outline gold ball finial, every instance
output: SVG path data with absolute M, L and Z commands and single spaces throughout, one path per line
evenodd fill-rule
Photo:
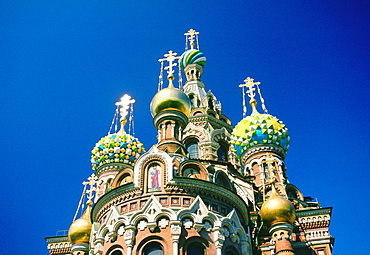
M 293 224 L 295 220 L 296 216 L 295 209 L 292 203 L 287 199 L 277 194 L 275 190 L 273 189 L 271 197 L 264 202 L 260 211 L 261 218 L 266 225 L 270 226 L 274 224 L 283 222 Z
M 90 238 L 91 228 L 92 230 L 92 224 L 90 220 L 91 208 L 89 205 L 81 217 L 73 222 L 70 227 L 68 231 L 68 237 L 71 244 L 82 243 L 88 243 Z

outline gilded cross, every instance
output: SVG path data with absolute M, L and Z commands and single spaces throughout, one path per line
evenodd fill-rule
M 189 42 L 192 50 L 194 47 L 194 42 L 195 38 L 194 40 L 195 35 L 198 35 L 199 33 L 200 32 L 196 32 L 194 29 L 190 29 L 187 33 L 184 34 Z
M 125 95 L 121 97 L 120 101 L 115 103 L 116 106 L 120 106 L 120 110 L 121 120 L 124 120 L 126 117 L 128 113 L 128 111 L 129 105 L 135 103 L 135 100 L 130 98 L 132 97 L 126 94 Z
M 239 87 L 247 87 L 249 88 L 247 92 L 249 97 L 250 97 L 252 101 L 253 100 L 255 96 L 255 92 L 254 94 L 255 89 L 254 87 L 255 85 L 259 85 L 261 83 L 259 82 L 254 82 L 254 79 L 249 77 L 247 77 L 244 81 L 245 82 L 244 84 L 240 84 Z
M 89 178 L 88 176 L 88 181 L 84 181 L 82 184 L 86 186 L 87 185 L 89 185 L 89 189 L 86 190 L 86 196 L 88 200 L 87 203 L 87 205 L 92 205 L 92 200 L 94 197 L 93 192 L 96 192 L 97 190 L 97 184 L 101 181 L 99 181 L 97 176 L 94 174 L 92 174 Z
M 167 66 L 163 69 L 168 71 L 167 72 L 169 77 L 173 75 L 174 72 L 173 67 L 174 67 L 178 64 L 174 62 L 175 60 L 180 58 L 180 56 L 176 56 L 177 54 L 177 53 L 170 50 L 168 53 L 164 54 L 164 58 L 157 60 L 160 62 L 166 61 L 168 62 L 168 66 Z

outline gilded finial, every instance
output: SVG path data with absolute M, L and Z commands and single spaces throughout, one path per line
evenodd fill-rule
M 195 43 L 194 44 L 195 39 L 199 38 L 196 36 L 200 33 L 193 29 L 191 29 L 186 33 L 183 34 L 186 36 L 186 42 L 188 42 L 188 40 L 191 48 L 192 49 L 194 49 Z M 199 45 L 198 44 L 198 49 L 199 49 Z M 187 43 L 186 46 L 187 48 Z M 196 42 L 198 43 L 198 41 Z
M 89 188 L 84 192 L 87 194 L 86 196 L 88 200 L 86 203 L 89 207 L 90 206 L 93 204 L 94 193 L 92 192 L 96 192 L 98 188 L 97 189 L 97 184 L 100 182 L 95 174 L 92 174 L 89 178 L 88 176 L 88 181 L 84 181 L 82 184 L 86 187 L 88 184 L 89 186 Z
M 120 101 L 116 102 L 115 105 L 119 107 L 120 107 L 120 113 L 121 119 L 120 117 L 121 128 L 119 132 L 121 133 L 125 133 L 124 129 L 124 125 L 125 125 L 127 121 L 126 117 L 128 114 L 129 105 L 135 103 L 135 100 L 130 98 L 132 97 L 126 94 L 125 95 L 121 97 Z
M 177 53 L 170 50 L 168 53 L 164 54 L 164 58 L 157 60 L 162 63 L 162 62 L 166 61 L 168 62 L 168 66 L 164 67 L 164 70 L 167 70 L 167 74 L 168 74 L 167 78 L 169 82 L 169 86 L 167 87 L 174 87 L 173 85 L 174 75 L 174 71 L 176 71 L 172 68 L 178 65 L 177 64 L 176 62 L 173 62 L 181 57 L 180 56 L 176 56 L 177 54 Z
M 257 109 L 256 108 L 257 102 L 255 99 L 255 90 L 254 86 L 257 86 L 261 83 L 259 82 L 254 82 L 254 79 L 249 77 L 248 77 L 243 81 L 245 82 L 244 84 L 240 84 L 239 87 L 245 88 L 243 87 L 248 87 L 247 93 L 250 98 L 250 106 L 251 104 L 253 111 L 252 109 L 252 114 L 257 113 L 258 113 Z M 244 93 L 243 94 L 244 96 Z

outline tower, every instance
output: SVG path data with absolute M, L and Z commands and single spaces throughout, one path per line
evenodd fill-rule
M 137 254 L 193 255 L 298 254 L 331 254 L 333 239 L 327 230 L 330 223 L 331 208 L 325 208 L 303 196 L 299 189 L 288 181 L 285 159 L 289 146 L 289 133 L 284 123 L 267 112 L 258 82 L 249 77 L 240 86 L 244 96 L 249 95 L 251 114 L 246 116 L 234 127 L 223 112 L 221 103 L 211 91 L 207 91 L 202 79 L 207 58 L 199 48 L 198 40 L 199 32 L 192 29 L 185 33 L 187 47 L 181 56 L 171 50 L 159 60 L 161 67 L 158 91 L 153 97 L 150 106 L 154 126 L 157 130 L 157 142 L 146 150 L 138 138 L 126 130 L 126 123 L 130 124 L 135 100 L 125 94 L 117 104 L 116 115 L 112 123 L 119 123 L 119 129 L 111 127 L 109 133 L 96 143 L 92 151 L 91 161 L 94 174 L 83 184 L 91 187 L 84 192 L 87 208 L 79 219 L 72 221 L 68 236 L 46 237 L 50 254 L 132 255 Z M 264 114 L 258 111 L 258 101 L 257 92 Z M 182 85 L 182 71 L 187 80 Z M 168 79 L 163 80 L 163 74 L 166 70 Z M 175 86 L 176 77 L 179 85 Z

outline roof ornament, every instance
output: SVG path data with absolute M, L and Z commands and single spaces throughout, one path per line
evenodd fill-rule
M 178 63 L 175 62 L 175 60 L 180 59 L 180 56 L 177 56 L 177 53 L 171 50 L 167 52 L 169 53 L 164 54 L 164 57 L 166 58 L 158 59 L 158 60 L 161 64 L 161 69 L 160 71 L 158 91 L 162 89 L 163 81 L 163 70 L 167 70 L 167 78 L 169 82 L 168 88 L 169 87 L 174 87 L 173 85 L 174 75 L 174 71 L 173 67 L 177 66 Z M 166 61 L 168 62 L 168 66 L 164 67 L 164 61 Z
M 193 29 L 191 29 L 186 33 L 184 33 L 186 41 L 185 42 L 185 50 L 188 50 L 188 44 L 189 44 L 191 49 L 194 49 L 194 45 L 195 47 L 194 41 L 196 41 L 198 51 L 199 50 L 200 50 L 199 44 L 198 37 L 199 32 Z
M 120 130 L 117 132 L 121 134 L 126 134 L 124 127 L 127 122 L 127 120 L 126 116 L 130 113 L 129 119 L 130 121 L 130 130 L 128 131 L 131 131 L 132 118 L 133 112 L 133 103 L 135 103 L 135 100 L 130 98 L 132 97 L 127 94 L 123 95 L 120 100 L 114 104 L 117 106 L 115 115 L 112 121 L 112 124 L 108 133 L 109 135 L 111 132 L 111 130 L 114 123 L 116 123 L 115 130 L 116 131 L 117 131 L 118 113 L 120 116 L 120 121 L 119 119 L 120 125 Z
M 87 198 L 86 206 L 90 206 L 93 204 L 93 200 L 98 189 L 97 184 L 100 183 L 97 176 L 94 173 L 86 179 L 88 180 L 81 183 L 85 186 L 84 187 L 79 203 L 72 222 L 73 222 L 76 220 L 78 213 L 80 210 L 81 207 L 81 212 L 85 211 L 84 210 L 84 203 L 82 202 L 85 197 Z M 89 187 L 87 190 L 87 185 L 89 185 Z
M 243 118 L 246 117 L 247 110 L 245 96 L 246 92 L 250 99 L 249 103 L 252 107 L 252 114 L 258 113 L 258 112 L 256 108 L 257 102 L 255 98 L 256 94 L 255 93 L 256 88 L 255 87 L 256 85 L 258 93 L 259 94 L 261 103 L 262 103 L 262 107 L 265 113 L 268 114 L 267 109 L 264 103 L 264 100 L 261 93 L 259 86 L 262 83 L 258 82 L 254 82 L 254 78 L 248 77 L 244 80 L 245 83 L 239 85 L 239 87 L 242 87 L 243 101 Z M 247 91 L 245 91 L 245 87 L 249 87 Z

